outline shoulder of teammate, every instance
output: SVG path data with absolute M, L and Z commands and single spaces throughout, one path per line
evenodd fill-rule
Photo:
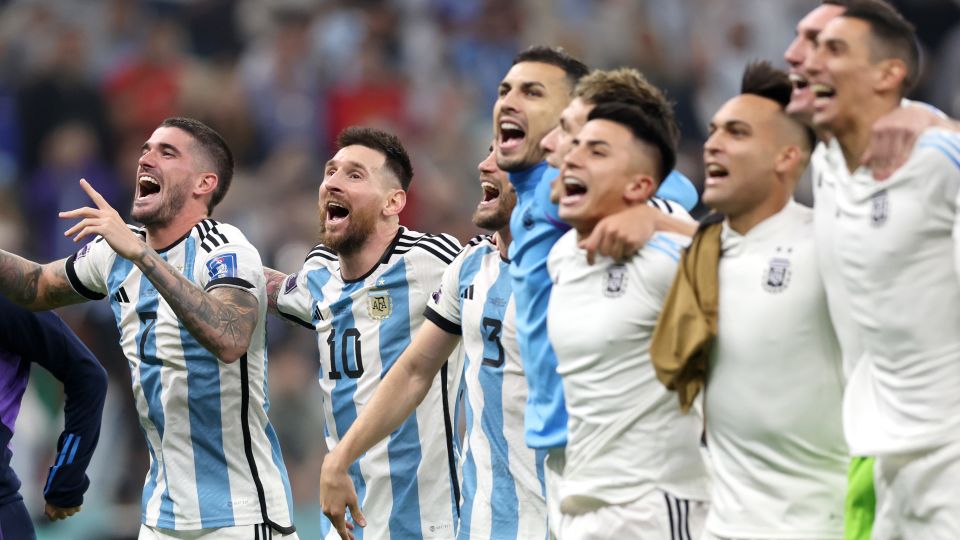
M 477 256 L 483 256 L 498 249 L 490 235 L 479 235 L 472 238 L 463 248 L 454 260 L 445 268 L 439 284 L 429 297 L 424 312 L 425 317 L 447 332 L 453 334 L 461 334 L 461 316 L 459 292 L 461 288 L 461 277 L 463 266 L 467 260 Z
M 550 250 L 547 259 L 547 269 L 551 282 L 555 284 L 558 279 L 560 270 L 571 261 L 579 257 L 586 263 L 586 255 L 582 253 L 578 245 L 577 236 L 577 232 L 572 229 L 563 234 L 554 244 Z
M 669 215 L 677 219 L 689 221 L 694 221 L 687 209 L 682 203 L 663 198 L 658 195 L 650 198 L 647 202 L 647 204 L 656 208 L 665 214 Z
M 421 284 L 424 291 L 429 294 L 437 288 L 444 271 L 447 267 L 456 257 L 462 248 L 458 240 L 450 235 L 444 234 L 431 234 L 416 232 L 403 227 L 393 249 L 393 255 L 400 255 L 406 260 L 405 264 L 412 270 L 412 274 Z
M 659 187 L 656 194 L 659 199 L 677 204 L 685 210 L 690 211 L 696 206 L 699 200 L 699 196 L 696 187 L 685 175 L 674 169 L 663 181 Z
M 195 264 L 195 279 L 200 286 L 207 290 L 225 286 L 239 288 L 250 291 L 265 288 L 262 263 L 259 252 L 239 229 L 232 225 L 207 218 L 196 224 L 192 233 L 196 236 L 198 246 Z
M 954 177 L 960 176 L 960 134 L 943 128 L 929 128 L 923 132 L 917 141 L 913 152 L 904 167 L 914 170 L 919 174 L 931 172 L 941 168 Z
M 117 256 L 116 252 L 102 237 L 98 235 L 65 260 L 65 272 L 72 288 L 83 297 L 92 300 L 101 300 L 107 295 L 107 277 Z M 146 239 L 146 232 L 144 228 L 127 224 L 128 228 L 144 240 Z
M 322 244 L 317 244 L 308 252 L 300 269 L 286 276 L 277 293 L 277 312 L 284 318 L 303 327 L 313 330 L 313 317 L 316 310 L 317 299 L 314 298 L 309 286 L 310 274 L 315 271 L 326 271 L 332 276 L 338 276 L 339 259 L 336 253 L 328 247 Z

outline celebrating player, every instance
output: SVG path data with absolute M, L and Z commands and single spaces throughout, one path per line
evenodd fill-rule
M 194 119 L 174 118 L 165 120 L 144 144 L 138 164 L 136 190 L 131 216 L 144 227 L 129 227 L 87 181 L 79 181 L 95 206 L 62 212 L 60 217 L 81 219 L 64 234 L 80 239 L 97 237 L 70 258 L 41 266 L 0 250 L 0 293 L 29 309 L 40 310 L 109 296 L 121 335 L 121 345 L 130 365 L 135 402 L 152 461 L 143 489 L 140 539 L 175 538 L 201 534 L 206 538 L 246 538 L 274 531 L 296 539 L 290 516 L 289 487 L 277 440 L 267 417 L 265 331 L 266 293 L 259 254 L 237 228 L 209 219 L 210 212 L 227 192 L 233 172 L 232 155 L 219 134 Z
M 318 332 L 324 412 L 328 433 L 327 442 L 334 458 L 352 453 L 336 449 L 422 324 L 424 308 L 431 293 L 437 289 L 444 270 L 461 249 L 454 237 L 416 233 L 398 225 L 413 171 L 405 149 L 395 136 L 375 129 L 351 127 L 338 134 L 338 152 L 326 163 L 319 191 L 321 242 L 309 255 L 301 270 L 289 276 L 268 270 L 271 291 L 278 313 Z M 364 527 L 363 538 L 454 538 L 456 502 L 451 491 L 458 485 L 453 448 L 453 401 L 460 382 L 459 356 L 454 354 L 452 365 L 431 374 L 425 398 L 405 386 L 388 398 L 414 404 L 424 398 L 414 414 L 404 414 L 390 438 L 374 446 L 357 461 L 345 458 L 339 465 L 349 473 L 323 485 L 321 492 L 323 511 L 332 520 L 323 522 L 325 538 L 353 538 L 353 525 L 344 514 L 344 501 L 351 509 L 351 520 Z M 329 470 L 336 461 L 324 465 Z
M 803 65 L 813 94 L 813 123 L 835 137 L 815 155 L 815 185 L 830 197 L 836 216 L 833 222 L 833 273 L 824 275 L 846 289 L 852 322 L 862 338 L 863 355 L 853 367 L 844 398 L 844 430 L 853 455 L 877 455 L 877 514 L 872 538 L 953 538 L 960 535 L 960 508 L 952 498 L 943 496 L 960 473 L 960 445 L 957 422 L 960 403 L 955 389 L 960 380 L 957 362 L 960 349 L 954 329 L 960 318 L 956 302 L 960 300 L 953 234 L 957 217 L 956 201 L 960 167 L 960 141 L 945 130 L 929 129 L 921 136 L 905 164 L 883 183 L 875 183 L 869 171 L 859 167 L 868 146 L 870 130 L 879 119 L 900 107 L 901 98 L 917 80 L 919 53 L 912 27 L 888 4 L 875 1 L 851 2 L 845 12 L 829 21 L 818 35 L 816 48 Z
M 715 273 L 718 284 L 718 333 L 709 362 L 704 402 L 707 442 L 714 472 L 706 538 L 770 538 L 779 536 L 841 540 L 843 536 L 843 510 L 848 454 L 842 433 L 841 404 L 844 381 L 839 348 L 830 319 L 814 243 L 812 210 L 792 201 L 793 190 L 806 167 L 815 142 L 814 132 L 786 114 L 792 87 L 786 74 L 763 62 L 746 68 L 740 95 L 728 101 L 713 117 L 703 152 L 707 179 L 702 201 L 726 217 L 714 239 L 720 258 Z M 701 229 L 700 237 L 711 236 Z
M 624 263 L 602 256 L 591 266 L 578 244 L 602 218 L 636 204 L 650 204 L 658 184 L 671 171 L 676 160 L 669 105 L 663 99 L 655 112 L 651 102 L 646 111 L 631 105 L 609 103 L 596 106 L 575 138 L 561 170 L 560 217 L 573 226 L 552 248 L 548 265 L 553 284 L 548 313 L 549 336 L 556 354 L 571 423 L 559 498 L 563 519 L 560 527 L 563 539 L 596 539 L 607 538 L 666 539 L 699 537 L 706 513 L 706 472 L 699 449 L 702 418 L 697 414 L 682 414 L 671 394 L 657 381 L 649 356 L 649 340 L 676 268 L 679 251 L 689 238 L 660 232 Z

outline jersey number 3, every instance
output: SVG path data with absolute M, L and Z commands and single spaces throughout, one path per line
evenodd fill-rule
M 360 333 L 358 329 L 354 328 L 349 328 L 344 331 L 340 337 L 340 356 L 343 373 L 337 370 L 336 337 L 336 330 L 331 330 L 327 342 L 329 346 L 329 354 L 331 370 L 328 372 L 329 378 L 334 380 L 343 378 L 344 373 L 348 378 L 355 379 L 360 378 L 363 374 L 364 370 L 362 362 L 362 357 L 360 341 Z M 350 355 L 348 352 L 352 340 L 356 369 L 351 368 L 349 360 Z
M 505 353 L 500 338 L 502 327 L 502 322 L 497 319 L 489 317 L 485 317 L 481 320 L 485 330 L 490 330 L 486 335 L 487 341 L 495 346 L 495 352 L 487 350 L 491 347 L 484 345 L 484 358 L 481 365 L 497 368 L 501 367 L 504 363 Z M 490 357 L 495 355 L 495 359 Z

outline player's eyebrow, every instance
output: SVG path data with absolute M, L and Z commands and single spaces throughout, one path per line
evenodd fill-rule
M 356 161 L 350 160 L 339 161 L 335 159 L 329 159 L 323 168 L 326 169 L 332 166 L 339 167 L 350 167 L 360 169 L 369 172 L 369 169 L 365 165 L 361 163 Z
M 159 147 L 161 151 L 164 150 L 169 150 L 176 154 L 180 154 L 179 149 L 175 146 L 169 143 L 163 142 L 155 143 L 155 145 Z M 142 145 L 141 150 L 141 154 L 145 153 L 151 148 L 151 143 L 148 141 Z

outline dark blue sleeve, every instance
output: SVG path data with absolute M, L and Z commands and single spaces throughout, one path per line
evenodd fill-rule
M 81 506 L 89 481 L 85 472 L 98 441 L 101 421 L 107 386 L 106 372 L 87 348 L 54 312 L 30 312 L 0 296 L 0 343 L 6 349 L 17 352 L 24 359 L 42 366 L 63 383 L 65 395 L 65 428 L 58 441 L 57 454 L 48 476 L 44 489 L 45 499 L 51 504 L 61 507 Z

